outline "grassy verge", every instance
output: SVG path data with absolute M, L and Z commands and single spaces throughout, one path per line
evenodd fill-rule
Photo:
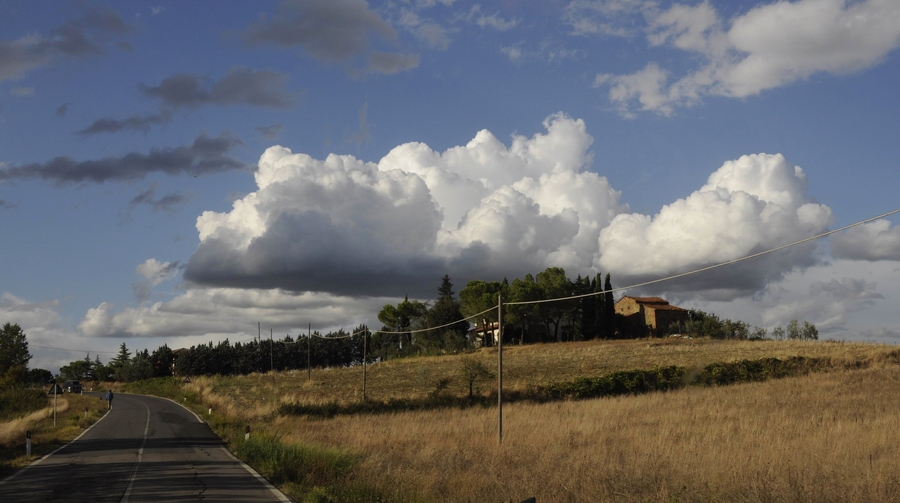
M 226 443 L 230 451 L 261 474 L 295 500 L 306 503 L 369 502 L 388 500 L 380 491 L 354 481 L 354 469 L 360 456 L 344 450 L 311 445 L 291 444 L 287 443 L 264 427 L 255 428 L 249 440 L 245 439 L 245 428 L 248 421 L 238 413 L 222 407 L 215 407 L 213 414 L 209 413 L 209 402 L 203 394 L 175 379 L 160 378 L 123 385 L 122 391 L 166 397 L 177 401 L 198 414 L 206 420 L 214 432 Z
M 5 477 L 74 439 L 85 429 L 97 421 L 106 411 L 105 403 L 93 396 L 78 394 L 66 394 L 59 397 L 57 407 L 56 426 L 53 419 L 53 397 L 41 392 L 41 409 L 0 422 L 0 479 Z M 26 431 L 32 431 L 32 456 L 26 456 Z M 26 406 L 20 404 L 20 409 Z

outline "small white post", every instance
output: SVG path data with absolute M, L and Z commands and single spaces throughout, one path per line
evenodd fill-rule
M 211 416 L 212 412 L 212 408 L 210 407 L 208 410 L 208 416 Z
M 248 425 L 246 426 L 245 435 L 245 441 L 248 441 L 250 438 L 250 426 Z

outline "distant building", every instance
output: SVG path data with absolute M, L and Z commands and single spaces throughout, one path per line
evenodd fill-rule
M 496 322 L 489 322 L 485 328 L 477 326 L 477 325 L 468 331 L 468 338 L 475 348 L 481 347 L 494 346 L 498 343 L 499 329 L 499 324 Z
M 621 328 L 633 335 L 644 335 L 648 332 L 654 335 L 662 335 L 667 333 L 671 325 L 687 320 L 689 311 L 683 308 L 671 305 L 664 299 L 657 297 L 633 297 L 625 296 L 615 303 L 615 313 L 624 318 Z

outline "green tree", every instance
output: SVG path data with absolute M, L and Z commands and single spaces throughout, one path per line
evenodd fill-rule
M 118 365 L 115 372 L 115 379 L 119 381 L 130 382 L 152 378 L 154 371 L 150 355 L 146 349 L 136 353 L 134 357 L 126 360 L 124 364 Z M 120 354 L 123 352 L 120 349 Z
M 816 327 L 812 324 L 804 320 L 803 325 L 801 332 L 801 338 L 805 340 L 818 340 L 818 331 Z
M 486 381 L 492 379 L 494 375 L 490 368 L 481 361 L 471 356 L 465 356 L 460 362 L 460 376 L 464 382 L 468 383 L 468 395 L 469 399 L 473 398 L 474 392 L 474 386 L 477 381 Z
M 165 344 L 153 352 L 150 358 L 153 366 L 153 373 L 154 377 L 162 377 L 171 376 L 174 363 L 174 355 L 172 350 Z
M 119 351 L 115 357 L 110 361 L 109 366 L 112 367 L 120 367 L 125 364 L 129 361 L 131 356 L 131 352 L 127 348 L 125 342 L 121 343 Z
M 27 378 L 27 366 L 32 356 L 28 350 L 28 344 L 25 333 L 18 324 L 5 323 L 0 331 L 0 379 L 10 384 L 17 383 L 24 383 Z
M 385 305 L 378 314 L 378 319 L 383 323 L 382 332 L 394 332 L 398 334 L 383 334 L 386 338 L 379 338 L 378 345 L 386 350 L 390 345 L 387 341 L 391 340 L 395 342 L 397 354 L 412 354 L 412 347 L 416 342 L 412 331 L 425 328 L 428 308 L 427 304 L 417 301 L 409 301 L 408 296 L 403 301 L 395 306 L 390 304 Z
M 541 291 L 543 299 L 557 299 L 571 296 L 573 291 L 573 284 L 566 276 L 564 269 L 559 267 L 550 267 L 537 275 L 536 282 Z M 563 301 L 547 302 L 538 304 L 538 314 L 546 325 L 548 333 L 552 335 L 560 343 L 563 337 L 560 327 L 563 320 L 572 309 L 573 301 Z
M 94 376 L 94 363 L 90 358 L 88 353 L 84 359 L 74 361 L 67 365 L 60 367 L 59 375 L 61 379 L 68 380 L 83 380 L 92 379 Z
M 799 340 L 802 338 L 802 334 L 798 320 L 793 320 L 788 324 L 787 331 L 787 335 L 788 339 L 793 340 Z
M 603 331 L 605 338 L 610 339 L 616 336 L 616 325 L 615 304 L 614 295 L 612 291 L 611 278 L 610 272 L 605 275 L 605 281 L 603 289 L 604 293 L 603 312 L 604 314 L 602 318 Z
M 545 343 L 545 326 L 536 326 L 537 330 L 532 329 L 532 324 L 537 324 L 540 320 L 538 313 L 538 304 L 510 305 L 504 317 L 512 323 L 522 326 L 522 342 L 537 339 Z M 530 302 L 543 299 L 543 295 L 541 290 L 530 273 L 522 279 L 514 279 L 509 290 L 509 302 Z
M 784 340 L 785 338 L 785 331 L 783 327 L 779 326 L 778 326 L 773 329 L 772 334 L 774 340 Z
M 32 385 L 43 386 L 45 385 L 53 378 L 53 374 L 49 370 L 43 369 L 29 369 L 27 376 L 27 382 Z
M 432 349 L 457 351 L 465 346 L 465 339 L 469 324 L 465 321 L 460 309 L 460 304 L 454 297 L 453 285 L 448 274 L 443 276 L 441 285 L 438 289 L 439 296 L 436 302 L 428 311 L 426 317 L 427 327 L 443 327 L 435 330 L 429 330 L 426 344 Z

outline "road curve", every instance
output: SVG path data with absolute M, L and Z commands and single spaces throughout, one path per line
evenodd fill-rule
M 26 502 L 165 502 L 204 500 L 218 502 L 286 502 L 290 500 L 227 451 L 222 442 L 199 417 L 172 401 L 155 397 L 117 393 L 113 402 L 113 409 L 77 440 L 0 482 L 0 499 L 3 503 Z

